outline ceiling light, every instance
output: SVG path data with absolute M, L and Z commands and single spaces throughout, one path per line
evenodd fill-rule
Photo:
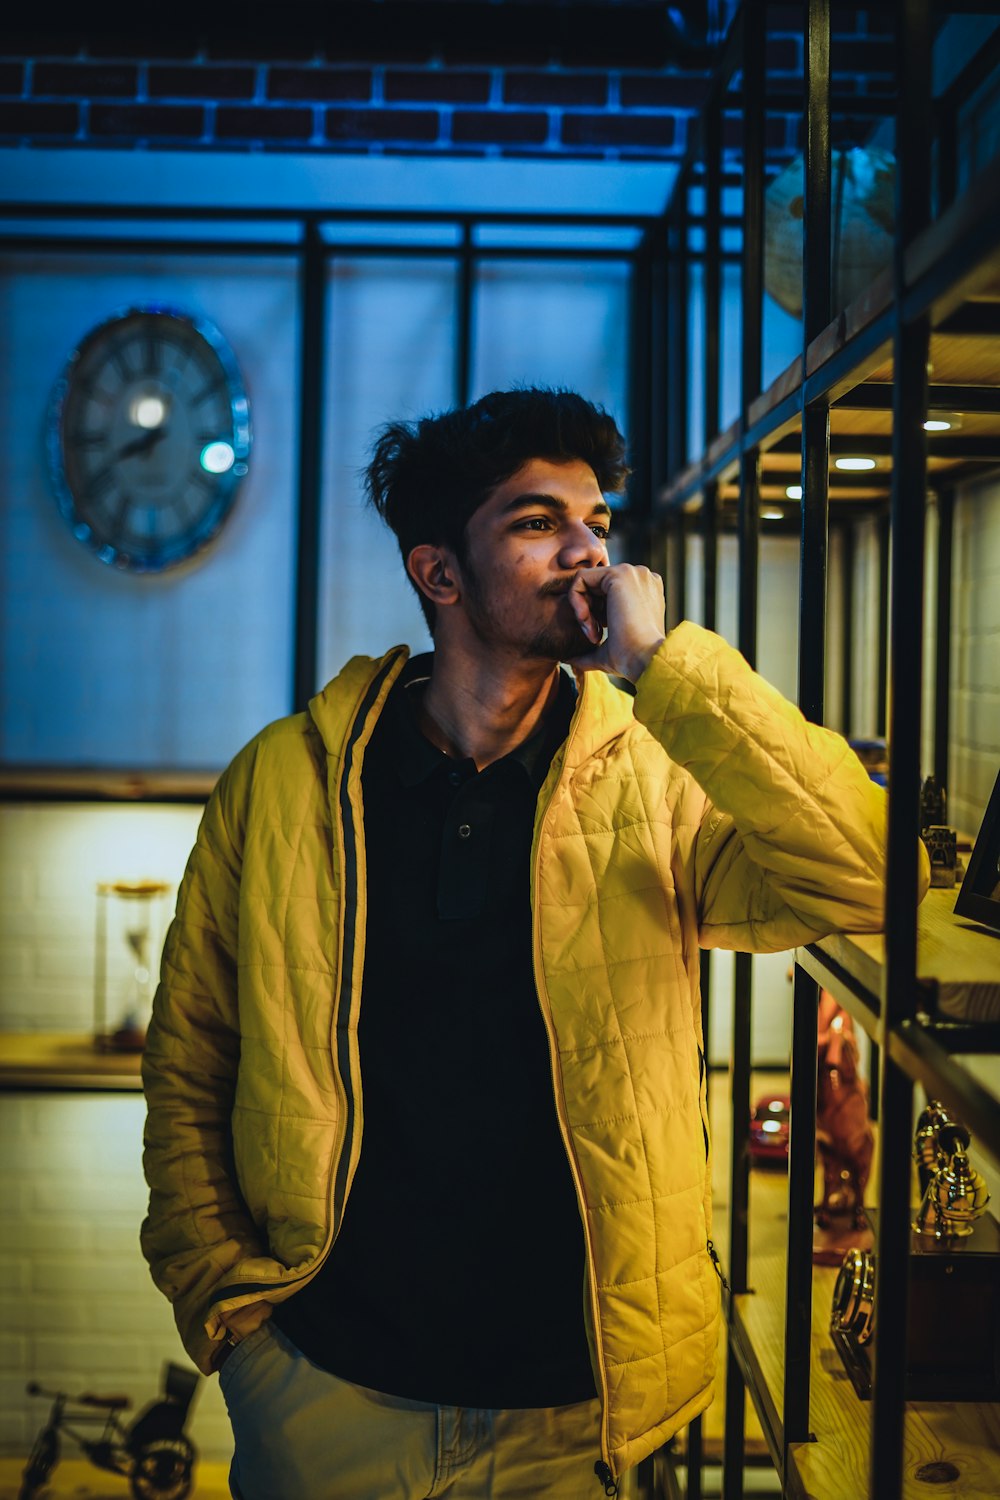
M 940 432 L 950 430 L 952 426 L 952 421 L 943 419 L 929 419 L 923 422 L 923 429 L 928 432 Z
M 765 520 L 773 520 L 775 521 L 784 519 L 784 511 L 775 509 L 767 509 L 761 511 L 761 518 Z
M 868 471 L 876 468 L 876 460 L 867 457 L 854 456 L 835 459 L 835 468 L 844 471 Z
M 803 497 L 803 490 L 801 485 L 788 485 L 785 491 L 786 498 L 800 502 Z

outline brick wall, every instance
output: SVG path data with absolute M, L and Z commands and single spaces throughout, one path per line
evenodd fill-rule
M 140 1408 L 159 1394 L 162 1364 L 169 1360 L 191 1367 L 177 1337 L 169 1304 L 153 1286 L 138 1247 L 138 1231 L 148 1199 L 140 1165 L 144 1104 L 140 1095 L 0 1095 L 0 1137 L 4 1145 L 0 1181 L 4 1212 L 0 1221 L 0 1453 L 24 1454 L 47 1413 L 45 1403 L 27 1396 L 25 1386 L 32 1378 L 51 1388 L 78 1392 L 88 1389 L 122 1391 Z M 188 1429 L 203 1458 L 226 1459 L 233 1447 L 217 1380 L 201 1382 Z M 68 1443 L 66 1457 L 79 1456 Z
M 605 160 L 681 160 L 706 90 L 712 54 L 708 45 L 679 56 L 663 43 L 642 47 L 642 35 L 621 25 L 623 14 L 644 8 L 607 6 L 603 46 L 583 45 L 570 26 L 557 33 L 538 32 L 536 7 L 506 4 L 487 8 L 506 23 L 479 37 L 452 27 L 439 32 L 412 24 L 405 35 L 387 34 L 356 21 L 388 7 L 348 5 L 356 19 L 333 38 L 305 35 L 249 41 L 244 27 L 210 39 L 174 27 L 166 41 L 79 33 L 0 40 L 0 144 L 355 152 Z M 841 120 L 839 135 L 865 139 L 892 84 L 891 40 L 872 32 L 872 19 L 841 12 L 833 52 L 835 91 L 850 101 L 852 121 Z M 766 146 L 775 165 L 801 148 L 801 49 L 791 14 L 768 41 L 768 89 L 788 96 L 769 113 Z M 740 148 L 740 118 L 726 118 L 726 140 L 735 152 Z M 394 7 L 415 17 L 435 7 Z

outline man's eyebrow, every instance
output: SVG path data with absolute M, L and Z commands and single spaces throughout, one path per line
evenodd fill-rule
M 565 514 L 570 508 L 567 502 L 561 497 L 542 492 L 529 492 L 520 493 L 512 497 L 502 508 L 500 514 L 504 515 L 525 508 L 539 506 Z M 604 499 L 599 499 L 594 503 L 589 513 L 610 518 L 612 514 L 611 508 Z

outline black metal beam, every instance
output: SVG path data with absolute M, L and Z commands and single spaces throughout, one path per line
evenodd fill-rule
M 935 629 L 934 708 L 934 775 L 940 786 L 947 787 L 949 780 L 950 705 L 951 701 L 952 574 L 953 560 L 954 492 L 946 487 L 937 494 L 937 547 Z
M 979 463 L 1000 462 L 1000 435 L 965 436 L 960 432 L 929 434 L 924 437 L 928 458 L 961 459 Z M 832 434 L 830 440 L 831 458 L 849 456 L 891 458 L 894 451 L 892 434 Z M 775 453 L 786 453 L 798 451 L 800 440 L 796 433 L 776 441 L 768 451 Z M 870 476 L 876 474 L 877 470 L 864 471 Z M 842 471 L 845 479 L 850 471 Z
M 853 733 L 854 657 L 856 539 L 854 525 L 849 522 L 839 527 L 840 543 L 842 640 L 841 645 L 842 678 L 841 683 L 841 732 L 849 739 Z
M 321 495 L 326 332 L 326 263 L 319 226 L 311 221 L 307 227 L 302 259 L 299 307 L 300 331 L 299 419 L 294 650 L 293 657 L 293 709 L 303 710 L 317 689 L 317 649 L 321 524 Z
M 719 431 L 721 382 L 721 264 L 719 258 L 721 247 L 721 162 L 722 142 L 721 119 L 718 111 L 710 110 L 704 120 L 706 174 L 705 189 L 705 256 L 702 285 L 704 318 L 703 351 L 703 441 L 706 448 Z
M 928 385 L 927 398 L 929 412 L 938 411 L 960 414 L 1000 412 L 1000 391 L 997 387 L 970 385 L 954 385 L 936 383 Z M 860 384 L 832 403 L 832 410 L 854 410 L 891 411 L 893 403 L 893 384 L 887 381 Z
M 904 1483 L 903 1446 L 907 1352 L 913 1083 L 891 1054 L 892 1035 L 914 1015 L 917 995 L 917 929 L 925 511 L 927 477 L 926 406 L 930 326 L 928 313 L 907 321 L 904 306 L 907 248 L 930 221 L 931 146 L 927 100 L 932 96 L 930 0 L 901 0 L 897 16 L 896 75 L 899 110 L 896 127 L 896 233 L 893 258 L 894 305 L 893 362 L 895 397 L 893 409 L 893 481 L 890 536 L 892 693 L 889 734 L 889 807 L 886 857 L 885 960 L 881 1025 L 879 1206 L 876 1279 L 877 1320 L 875 1329 L 869 1486 L 871 1496 L 899 1496 Z
M 463 220 L 456 289 L 455 394 L 457 405 L 463 407 L 469 404 L 471 391 L 472 336 L 475 263 L 472 248 L 473 228 L 471 220 Z
M 654 416 L 651 407 L 653 384 L 653 352 L 652 329 L 653 292 L 651 256 L 647 245 L 633 261 L 630 283 L 630 323 L 628 385 L 629 462 L 632 471 L 629 479 L 630 555 L 635 561 L 650 565 L 650 519 L 652 507 L 652 453 Z
M 810 1429 L 813 1217 L 815 1170 L 817 1082 L 817 1024 L 819 989 L 814 979 L 797 963 L 794 972 L 792 1051 L 790 1088 L 791 1118 L 789 1157 L 787 1252 L 787 1282 L 784 1331 L 783 1433 L 785 1446 L 808 1440 Z
M 995 339 L 1000 333 L 1000 304 L 995 302 L 973 301 L 964 304 L 956 309 L 938 325 L 936 332 L 941 335 Z
M 878 579 L 877 657 L 876 682 L 876 728 L 879 735 L 884 737 L 887 729 L 888 703 L 888 680 L 889 624 L 888 620 L 889 594 L 890 532 L 888 512 L 882 512 L 877 519 Z

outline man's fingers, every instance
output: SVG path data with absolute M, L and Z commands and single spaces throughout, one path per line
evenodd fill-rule
M 600 639 L 602 632 L 593 610 L 586 588 L 578 577 L 568 592 L 570 605 L 583 632 L 589 641 L 596 644 Z

